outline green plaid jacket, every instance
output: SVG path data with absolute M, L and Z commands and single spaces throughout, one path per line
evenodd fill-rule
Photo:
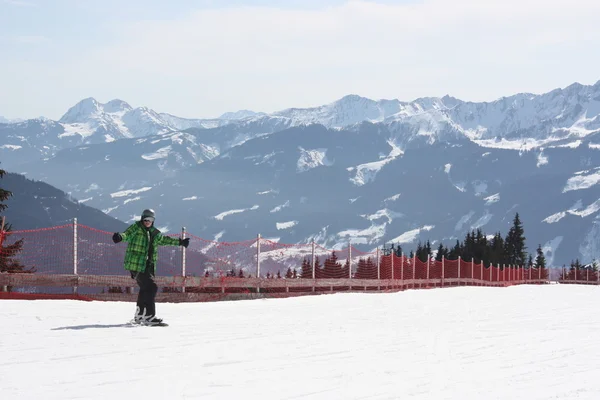
M 158 246 L 179 246 L 179 238 L 173 237 L 163 236 L 159 230 L 152 225 L 147 231 L 140 220 L 127 228 L 121 235 L 124 241 L 128 242 L 125 256 L 124 267 L 127 271 L 142 272 L 146 269 L 146 265 L 148 260 L 149 246 L 151 236 L 153 237 L 152 244 L 153 249 L 151 262 L 153 269 L 152 273 L 155 274 L 155 267 L 157 259 Z

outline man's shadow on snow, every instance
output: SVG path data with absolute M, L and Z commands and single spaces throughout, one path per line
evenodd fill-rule
M 127 323 L 123 323 L 125 324 L 111 324 L 101 325 L 103 324 L 86 325 L 68 326 L 53 328 L 50 330 L 79 330 L 87 329 L 110 328 L 114 328 L 121 327 L 132 328 L 137 326 Z

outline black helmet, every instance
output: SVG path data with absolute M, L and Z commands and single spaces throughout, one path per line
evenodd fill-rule
M 150 218 L 153 220 L 155 219 L 155 215 L 154 210 L 150 209 L 146 209 L 142 212 L 141 219 L 142 220 L 146 218 Z

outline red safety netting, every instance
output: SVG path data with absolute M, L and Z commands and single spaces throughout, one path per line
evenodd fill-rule
M 9 268 L 8 272 L 30 271 L 42 274 L 60 274 L 73 273 L 74 267 L 74 233 L 72 223 L 51 228 L 5 232 L 2 236 L 2 250 L 9 261 L 3 261 L 4 263 L 13 264 L 13 271 Z M 8 254 L 6 249 L 14 246 L 19 247 Z
M 520 268 L 512 266 L 484 266 L 471 260 L 425 260 L 392 254 L 384 255 L 378 251 L 363 252 L 353 247 L 330 249 L 314 244 L 286 244 L 260 238 L 238 242 L 222 242 L 206 240 L 192 234 L 185 234 L 191 239 L 188 249 L 178 246 L 161 246 L 158 251 L 156 274 L 161 294 L 190 293 L 215 294 L 211 299 L 217 299 L 229 294 L 280 293 L 311 291 L 394 289 L 472 284 L 515 284 L 548 279 L 548 269 Z M 112 243 L 112 233 L 75 223 L 49 228 L 8 232 L 0 232 L 0 251 L 1 271 L 10 273 L 27 272 L 40 278 L 11 280 L 10 288 L 24 295 L 34 293 L 52 296 L 59 294 L 78 296 L 94 294 L 124 296 L 135 294 L 137 288 L 135 282 L 123 267 L 124 257 L 127 243 Z M 599 282 L 598 272 L 589 269 L 574 269 L 557 273 L 563 281 L 580 282 Z M 295 285 L 285 282 L 303 278 Z M 264 279 L 273 280 L 270 284 L 261 283 Z M 355 285 L 349 280 L 360 280 Z M 170 237 L 181 237 L 175 233 Z M 13 282 L 23 282 L 20 286 Z
M 559 273 L 558 280 L 563 283 L 572 283 L 576 282 L 580 283 L 599 284 L 600 278 L 599 272 L 591 268 L 573 268 L 562 268 Z

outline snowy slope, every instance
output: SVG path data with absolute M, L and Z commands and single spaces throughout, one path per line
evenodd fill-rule
M 0 300 L 0 350 L 4 359 L 0 366 L 0 390 L 4 399 L 113 399 L 145 397 L 151 399 L 180 398 L 235 399 L 456 399 L 467 400 L 490 399 L 600 399 L 600 381 L 596 378 L 600 357 L 598 301 L 600 293 L 597 287 L 551 285 L 501 288 L 466 287 L 381 294 L 342 294 L 280 299 L 209 303 L 157 304 L 157 311 L 172 325 L 166 328 L 128 327 L 124 324 L 133 314 L 134 304 L 121 302 L 33 301 Z

